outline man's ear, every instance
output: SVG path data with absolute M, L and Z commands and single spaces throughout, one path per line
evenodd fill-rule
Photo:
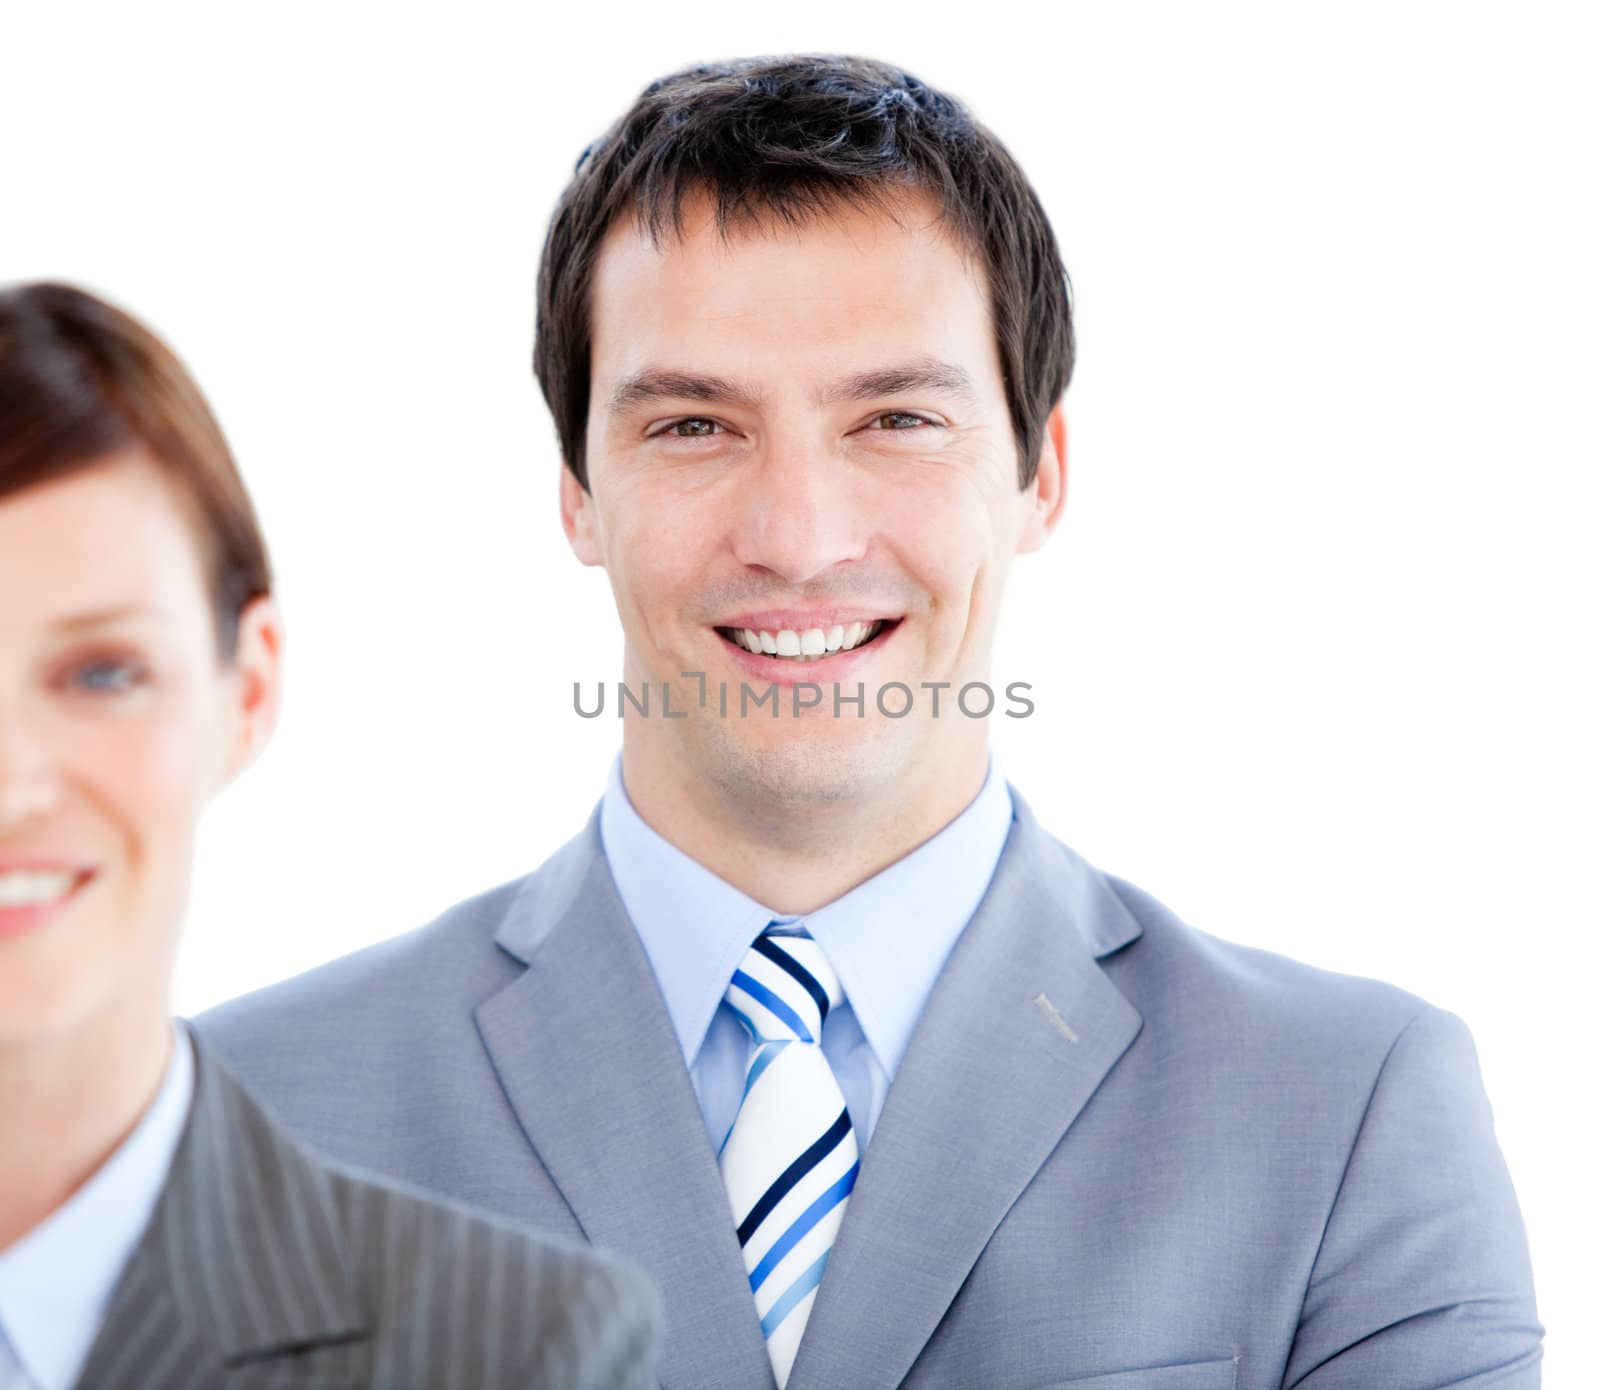
M 570 468 L 563 464 L 560 471 L 560 509 L 563 529 L 576 556 L 582 564 L 592 566 L 603 564 L 597 533 L 597 519 L 593 497 L 577 479 Z
M 276 728 L 281 703 L 284 635 L 281 614 L 272 596 L 260 596 L 250 601 L 240 613 L 231 681 L 233 736 L 225 769 L 225 781 L 231 781 L 257 758 Z
M 1064 507 L 1067 484 L 1067 431 L 1063 399 L 1058 401 L 1047 420 L 1031 496 L 1031 508 L 1018 547 L 1018 553 L 1030 552 L 1042 546 L 1059 523 Z

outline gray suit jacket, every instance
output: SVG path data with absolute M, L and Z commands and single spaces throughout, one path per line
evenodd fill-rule
M 78 1390 L 524 1390 L 534 1387 L 633 1390 L 653 1384 L 653 1345 L 660 1313 L 657 1295 L 644 1275 L 581 1248 L 546 1242 L 465 1210 L 382 1185 L 316 1159 L 265 1115 L 204 1045 L 196 1044 L 195 1100 L 155 1212 L 112 1296 L 109 1312 L 78 1382 Z
M 1143 892 L 1095 870 L 1043 830 L 1014 787 L 1015 818 L 990 887 L 937 982 L 886 1099 L 798 1353 L 789 1390 L 959 1387 L 963 1390 L 1248 1390 L 1537 1385 L 1541 1339 L 1520 1215 L 1495 1138 L 1468 1031 L 1457 1018 L 1397 989 L 1227 944 L 1188 927 Z M 332 1153 L 638 1260 L 664 1288 L 667 1321 L 659 1372 L 669 1390 L 753 1390 L 772 1376 L 712 1147 L 652 971 L 617 895 L 600 843 L 597 807 L 583 831 L 533 874 L 460 905 L 426 927 L 208 1013 L 199 1023 L 289 1122 Z

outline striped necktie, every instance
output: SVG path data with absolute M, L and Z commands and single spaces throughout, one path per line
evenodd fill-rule
M 859 1170 L 858 1149 L 844 1098 L 820 1045 L 823 1018 L 844 999 L 842 988 L 820 947 L 808 937 L 762 935 L 747 952 L 724 998 L 754 1039 L 742 1101 L 719 1157 L 756 1306 L 780 1390 L 785 1386 L 834 1240 Z

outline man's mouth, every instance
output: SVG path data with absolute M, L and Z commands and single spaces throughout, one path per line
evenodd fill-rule
M 880 640 L 897 626 L 902 619 L 894 618 L 834 625 L 827 627 L 760 629 L 718 626 L 714 629 L 724 640 L 746 652 L 799 663 L 815 662 L 837 653 L 856 650 Z

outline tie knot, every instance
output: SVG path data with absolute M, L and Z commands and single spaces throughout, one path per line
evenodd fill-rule
M 782 1041 L 820 1042 L 823 1021 L 829 1009 L 843 1001 L 843 989 L 819 945 L 809 937 L 763 935 L 748 949 L 724 997 L 757 1042 Z

